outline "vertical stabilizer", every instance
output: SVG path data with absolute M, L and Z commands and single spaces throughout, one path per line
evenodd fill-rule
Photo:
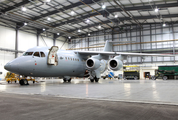
M 103 51 L 112 52 L 112 47 L 113 47 L 111 42 L 107 40 L 104 47 Z

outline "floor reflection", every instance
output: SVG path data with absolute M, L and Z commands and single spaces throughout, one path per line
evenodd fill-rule
M 131 92 L 130 94 L 131 88 L 131 87 L 130 83 L 125 83 L 124 86 L 125 96 L 130 96 Z

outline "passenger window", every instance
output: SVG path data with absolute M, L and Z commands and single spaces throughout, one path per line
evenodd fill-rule
M 40 51 L 41 57 L 45 57 L 45 55 L 42 51 L 41 53 Z
M 39 57 L 40 57 L 40 56 L 39 52 L 35 52 L 34 55 L 34 56 Z
M 25 56 L 29 56 L 33 54 L 33 52 L 26 52 L 22 55 Z

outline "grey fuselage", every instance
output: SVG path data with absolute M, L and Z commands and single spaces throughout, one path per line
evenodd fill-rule
M 73 51 L 58 50 L 57 55 L 58 62 L 56 66 L 47 64 L 48 54 L 50 48 L 48 47 L 35 47 L 30 49 L 29 49 L 25 52 L 34 52 L 32 53 L 39 52 L 43 52 L 45 55 L 45 57 L 37 57 L 33 55 L 27 56 L 21 56 L 7 63 L 4 67 L 7 70 L 14 73 L 26 76 L 41 77 L 60 77 L 69 76 L 74 77 L 72 76 L 79 77 L 83 77 L 85 73 L 86 69 L 86 66 L 84 60 L 78 54 Z

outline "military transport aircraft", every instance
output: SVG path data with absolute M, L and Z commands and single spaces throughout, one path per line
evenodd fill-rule
M 67 81 L 69 82 L 71 81 L 71 77 L 89 77 L 90 81 L 93 82 L 98 82 L 101 76 L 100 74 L 104 72 L 108 67 L 112 70 L 116 71 L 122 68 L 123 64 L 122 60 L 127 59 L 127 56 L 167 56 L 174 56 L 172 55 L 154 54 L 134 53 L 112 52 L 112 44 L 115 42 L 110 41 L 106 41 L 103 51 L 72 51 L 60 50 L 59 51 L 58 46 L 52 46 L 51 48 L 47 47 L 36 47 L 29 49 L 21 56 L 7 63 L 4 67 L 7 70 L 12 72 L 24 76 L 22 77 L 24 78 L 19 81 L 20 85 L 27 85 L 28 83 L 27 79 L 26 78 L 27 76 L 38 77 L 62 77 L 65 83 Z M 115 56 L 114 58 L 110 58 L 110 56 Z

